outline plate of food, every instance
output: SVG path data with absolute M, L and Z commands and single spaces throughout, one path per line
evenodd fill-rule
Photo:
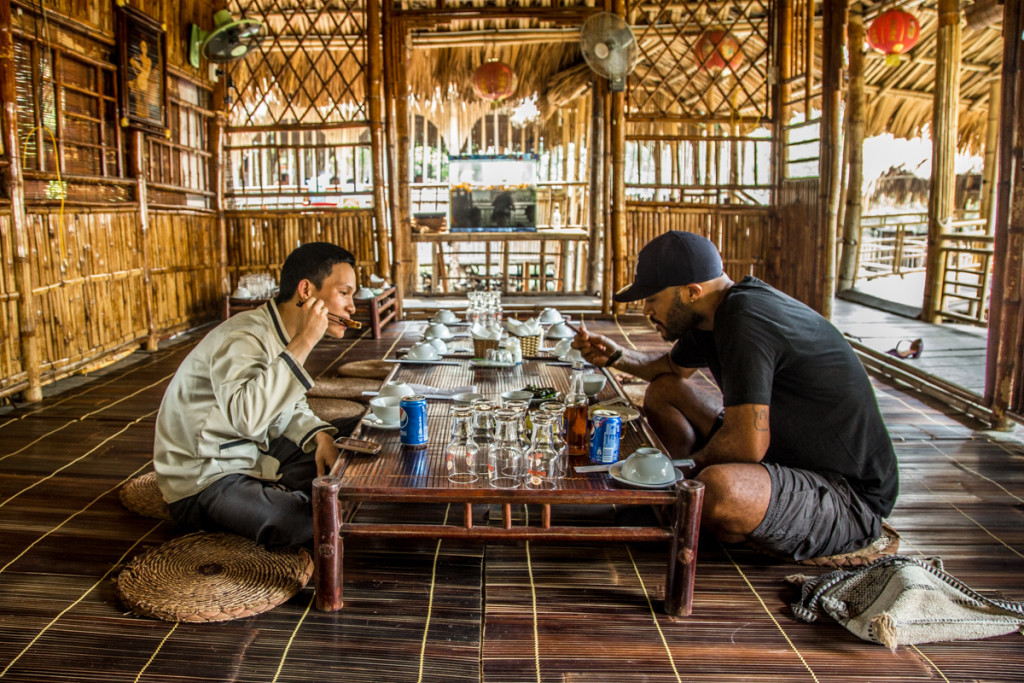
M 560 400 L 561 396 L 559 392 L 554 388 L 549 386 L 541 386 L 530 384 L 523 387 L 520 391 L 532 393 L 531 404 L 535 406 L 547 401 Z

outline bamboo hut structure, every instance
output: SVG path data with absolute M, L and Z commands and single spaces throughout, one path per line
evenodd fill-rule
M 1022 411 L 1019 284 L 1018 155 L 1019 42 L 1008 28 L 1016 3 L 849 2 L 845 0 L 783 0 L 611 3 L 494 2 L 402 0 L 396 3 L 274 0 L 232 0 L 223 5 L 232 15 L 262 22 L 267 37 L 241 60 L 191 66 L 187 36 L 192 25 L 210 28 L 217 5 L 133 0 L 124 4 L 40 5 L 13 0 L 2 33 L 11 48 L 3 58 L 5 204 L 2 220 L 0 395 L 37 401 L 45 384 L 94 367 L 216 318 L 241 275 L 275 271 L 290 248 L 312 238 L 336 241 L 356 253 L 361 281 L 374 273 L 394 281 L 401 296 L 455 285 L 460 257 L 484 262 L 485 280 L 520 291 L 597 293 L 604 313 L 618 312 L 609 294 L 630 279 L 635 255 L 648 239 L 670 228 L 698 231 L 718 243 L 732 277 L 755 274 L 827 314 L 838 283 L 847 282 L 858 235 L 839 223 L 852 194 L 859 138 L 883 132 L 906 137 L 937 130 L 929 235 L 929 281 L 925 315 L 936 321 L 955 315 L 942 307 L 945 270 L 959 257 L 987 249 L 985 272 L 992 290 L 989 402 L 999 421 Z M 449 154 L 535 154 L 539 165 L 535 233 L 459 235 L 438 232 L 429 219 L 449 211 Z M 635 37 L 638 57 L 623 92 L 612 92 L 582 59 L 578 31 L 587 18 L 605 9 L 624 17 Z M 852 15 L 861 27 L 894 5 L 916 13 L 921 42 L 896 65 L 855 46 L 858 75 L 847 84 L 843 52 Z M 987 153 L 981 236 L 956 226 L 951 158 L 956 149 Z M 139 25 L 160 41 L 157 88 L 147 114 L 136 116 L 127 43 Z M 515 91 L 500 102 L 480 98 L 472 88 L 475 69 L 496 58 L 517 76 Z M 843 124 L 839 111 L 862 97 Z M 708 36 L 730 46 L 724 56 Z

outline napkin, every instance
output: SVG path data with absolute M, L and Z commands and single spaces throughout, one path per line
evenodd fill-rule
M 489 325 L 485 326 L 479 323 L 475 323 L 471 328 L 470 332 L 473 339 L 489 339 L 498 340 L 501 336 L 501 328 L 496 325 Z
M 538 336 L 542 334 L 542 327 L 536 319 L 531 317 L 526 320 L 521 322 L 515 319 L 509 319 L 507 323 L 510 332 L 516 336 L 522 337 L 531 336 Z

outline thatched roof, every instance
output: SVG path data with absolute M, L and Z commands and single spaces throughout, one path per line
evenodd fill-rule
M 510 65 L 519 77 L 515 99 L 535 93 L 543 118 L 585 93 L 595 77 L 585 63 L 579 45 L 579 29 L 585 19 L 597 11 L 592 0 L 572 6 L 547 0 L 448 0 L 440 11 L 435 0 L 400 0 L 407 33 L 406 77 L 417 111 L 424 112 L 459 103 L 465 117 L 486 111 L 492 104 L 481 100 L 471 91 L 472 72 L 486 60 L 496 58 Z M 640 59 L 630 79 L 629 111 L 632 116 L 663 118 L 701 116 L 765 121 L 768 116 L 768 19 L 772 0 L 733 2 L 651 0 L 646 4 L 635 3 L 628 17 L 640 47 Z M 362 4 L 338 0 L 303 2 L 296 0 L 233 0 L 231 11 L 264 20 L 272 37 L 231 71 L 241 104 L 271 119 L 343 121 L 367 117 L 362 105 L 364 90 L 365 17 Z M 935 0 L 882 1 L 867 3 L 867 23 L 882 10 L 900 4 L 919 17 L 923 38 L 899 66 L 887 67 L 882 58 L 869 57 L 866 78 L 868 90 L 867 134 L 889 132 L 901 138 L 920 135 L 931 119 L 937 17 Z M 999 74 L 1002 51 L 999 23 L 987 28 L 964 28 L 961 77 L 960 148 L 975 152 L 984 140 L 990 83 Z M 729 73 L 702 68 L 695 56 L 699 37 L 716 26 L 724 26 L 738 39 L 743 65 Z M 342 110 L 333 106 L 338 100 L 348 103 Z

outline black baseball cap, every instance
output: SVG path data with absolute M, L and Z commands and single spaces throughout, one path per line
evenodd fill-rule
M 704 282 L 717 278 L 723 274 L 723 266 L 720 254 L 714 244 L 706 238 L 695 233 L 679 231 L 670 231 L 653 239 L 642 248 L 637 259 L 634 282 L 615 293 L 612 298 L 618 302 L 628 302 L 646 298 L 666 288 Z

